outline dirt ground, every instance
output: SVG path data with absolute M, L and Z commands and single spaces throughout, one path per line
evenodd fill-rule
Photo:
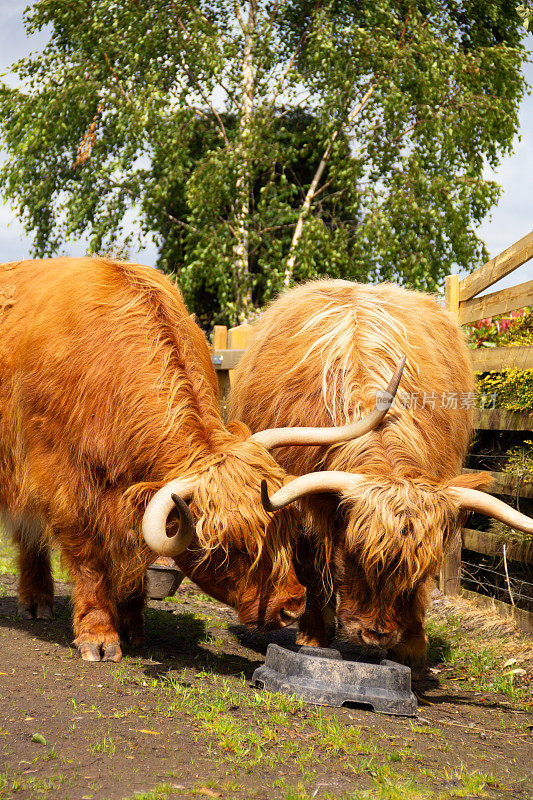
M 172 601 L 150 602 L 147 617 L 148 645 L 139 653 L 128 653 L 120 664 L 82 662 L 73 648 L 67 584 L 57 585 L 57 614 L 54 622 L 25 622 L 16 617 L 16 576 L 0 575 L 0 800 L 31 798 L 121 800 L 128 798 L 151 800 L 168 797 L 306 800 L 310 798 L 407 798 L 498 797 L 521 800 L 533 797 L 532 644 L 506 625 L 499 629 L 438 600 L 430 622 L 432 670 L 427 680 L 413 687 L 419 699 L 419 716 L 413 719 L 384 716 L 366 710 L 319 708 L 250 687 L 253 670 L 262 663 L 268 642 L 293 643 L 296 630 L 252 636 L 237 625 L 234 613 L 206 597 L 186 580 Z

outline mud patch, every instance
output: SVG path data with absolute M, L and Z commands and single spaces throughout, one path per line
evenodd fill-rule
M 491 662 L 483 647 L 489 633 L 478 624 L 469 631 L 466 617 L 461 629 L 461 609 L 437 603 L 431 624 L 433 669 L 428 680 L 414 687 L 419 699 L 419 716 L 414 720 L 384 717 L 365 710 L 318 708 L 250 688 L 252 671 L 262 663 L 268 642 L 293 643 L 296 630 L 253 636 L 239 626 L 232 612 L 206 597 L 186 580 L 173 601 L 151 602 L 147 614 L 148 645 L 140 652 L 128 652 L 120 664 L 82 662 L 73 647 L 67 584 L 57 585 L 57 618 L 51 623 L 16 619 L 16 577 L 4 574 L 0 579 L 0 800 L 31 798 L 119 800 L 125 798 L 207 797 L 303 800 L 310 798 L 413 798 L 498 797 L 525 800 L 532 796 L 533 725 L 528 684 L 499 683 L 530 651 L 528 642 L 510 630 L 491 634 L 500 648 Z M 467 658 L 477 651 L 484 654 L 485 666 Z

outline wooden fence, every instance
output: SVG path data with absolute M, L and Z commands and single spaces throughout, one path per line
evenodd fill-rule
M 445 299 L 446 307 L 454 314 L 461 325 L 496 315 L 506 313 L 533 304 L 533 280 L 518 286 L 491 293 L 480 298 L 476 296 L 533 257 L 533 231 L 461 281 L 455 274 L 446 278 Z M 474 596 L 483 603 L 490 602 L 500 613 L 512 617 L 518 626 L 533 633 L 533 614 L 502 602 L 461 589 L 461 552 L 463 548 L 487 555 L 503 557 L 503 542 L 489 533 L 464 529 L 450 548 L 441 568 L 439 582 L 441 589 L 447 594 L 465 594 Z M 249 342 L 252 330 L 252 325 L 242 325 L 228 330 L 225 326 L 214 326 L 212 360 L 218 375 L 223 418 L 227 420 L 226 407 L 232 380 L 232 371 L 238 364 Z M 533 346 L 482 348 L 472 351 L 472 363 L 476 372 L 514 368 L 522 370 L 533 369 Z M 476 428 L 491 430 L 533 431 L 533 412 L 515 413 L 496 408 L 476 410 L 475 422 Z M 533 497 L 533 483 L 525 483 L 504 473 L 493 472 L 493 492 L 511 497 Z M 533 547 L 518 539 L 506 541 L 506 558 L 533 565 Z
M 477 296 L 502 278 L 533 258 L 533 231 L 462 280 L 456 275 L 446 277 L 445 303 L 447 307 L 456 317 L 460 325 L 468 324 L 493 316 L 507 313 L 533 304 L 533 281 L 490 293 L 481 297 Z M 493 605 L 500 613 L 513 618 L 519 627 L 533 633 L 533 614 L 509 604 L 461 589 L 461 548 L 504 559 L 504 543 L 507 558 L 529 565 L 533 564 L 533 544 L 521 539 L 503 541 L 487 532 L 464 529 L 449 550 L 440 572 L 440 587 L 447 594 L 462 593 Z M 533 370 L 533 345 L 527 346 L 481 348 L 472 351 L 472 365 L 476 372 L 500 371 L 506 369 Z M 496 408 L 491 410 L 476 410 L 476 427 L 483 430 L 506 431 L 533 431 L 533 412 L 515 413 Z M 533 484 L 500 472 L 494 472 L 492 490 L 495 494 L 526 498 L 533 498 Z
M 218 377 L 220 401 L 223 419 L 227 423 L 227 403 L 233 375 L 233 370 L 238 364 L 249 342 L 253 326 L 248 324 L 228 329 L 224 326 L 214 326 L 213 335 L 213 347 L 212 360 Z

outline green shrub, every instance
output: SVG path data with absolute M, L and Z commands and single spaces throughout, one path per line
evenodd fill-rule
M 522 411 L 533 410 L 533 370 L 508 369 L 500 372 L 476 373 L 478 404 L 481 408 L 487 405 L 487 399 L 495 395 L 497 407 L 512 411 Z M 533 344 L 533 306 L 505 315 L 484 319 L 465 327 L 472 348 L 503 346 L 525 346 Z

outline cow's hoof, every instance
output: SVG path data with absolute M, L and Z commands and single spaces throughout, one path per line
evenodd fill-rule
M 318 637 L 306 634 L 300 632 L 296 638 L 296 644 L 300 646 L 315 647 L 322 648 L 327 647 L 327 641 L 322 640 Z
M 42 620 L 51 621 L 53 618 L 53 609 L 52 605 L 47 603 L 37 604 L 36 617 L 37 619 Z
M 30 603 L 26 603 L 20 600 L 17 605 L 17 614 L 21 619 L 26 620 L 33 620 L 35 617 L 35 606 Z
M 88 642 L 83 642 L 78 646 L 78 650 L 82 659 L 85 661 L 96 662 L 101 660 L 100 649 L 100 645 Z
M 411 670 L 411 679 L 414 681 L 419 681 L 423 680 L 426 676 L 427 672 L 427 660 L 425 655 L 416 658 L 412 658 L 408 659 L 408 665 Z
M 119 662 L 122 658 L 122 652 L 119 643 L 111 643 L 104 646 L 103 651 L 103 661 Z

